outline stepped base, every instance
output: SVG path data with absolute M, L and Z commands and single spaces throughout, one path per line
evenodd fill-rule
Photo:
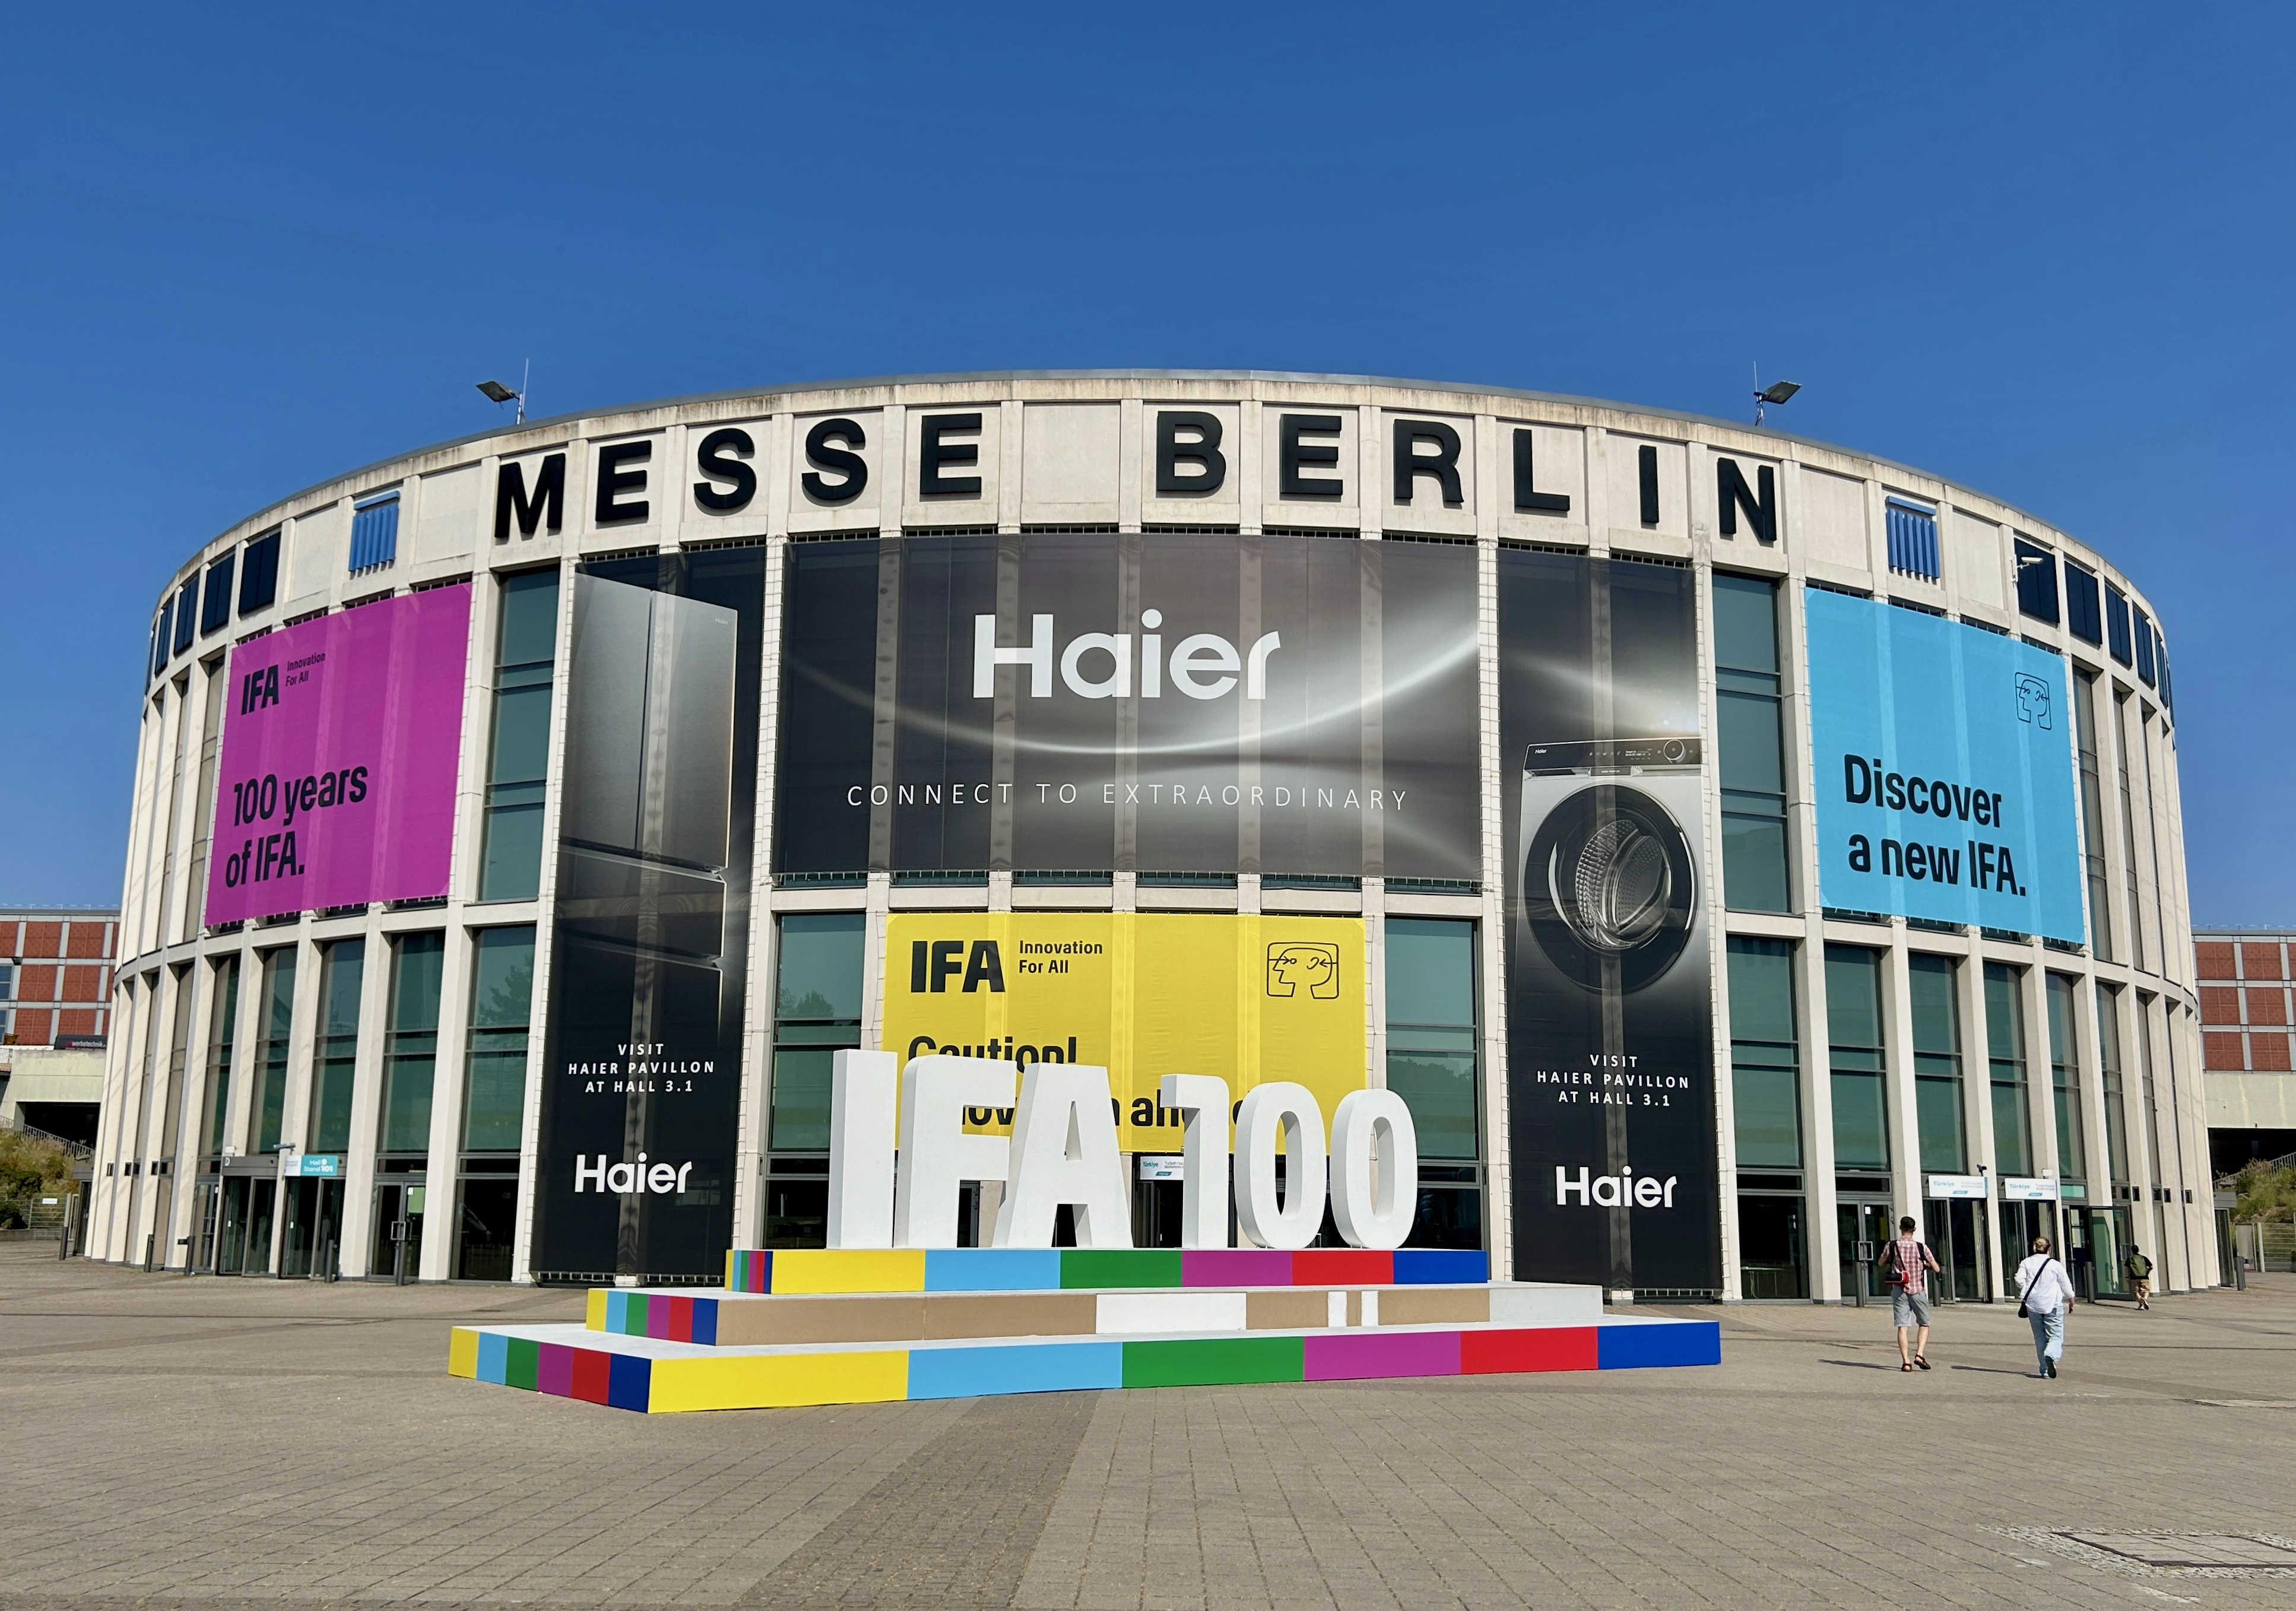
M 578 1325 L 456 1327 L 450 1341 L 450 1375 L 643 1412 L 774 1408 L 1113 1388 L 1296 1383 L 1718 1364 L 1718 1324 L 1708 1321 L 1608 1315 L 1595 1324 L 1578 1326 L 1407 1326 L 1076 1337 L 1029 1336 L 923 1341 L 891 1345 L 716 1345 L 612 1334 Z

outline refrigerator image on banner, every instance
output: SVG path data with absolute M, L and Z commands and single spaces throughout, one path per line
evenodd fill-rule
M 1684 568 L 1505 549 L 1501 555 L 1502 733 L 1508 777 L 1506 950 L 1516 1278 L 1600 1283 L 1609 1289 L 1704 1295 L 1719 1289 L 1718 1183 L 1714 1117 L 1709 873 L 1703 859 L 1703 747 L 1699 731 L 1693 576 Z

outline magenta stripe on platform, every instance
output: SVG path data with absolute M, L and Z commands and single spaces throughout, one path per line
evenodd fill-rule
M 1304 1338 L 1305 1381 L 1434 1377 L 1461 1374 L 1461 1334 L 1454 1331 L 1309 1336 Z
M 572 1397 L 572 1391 L 575 1349 L 570 1346 L 545 1343 L 538 1347 L 536 1387 L 537 1392 L 549 1395 Z
M 1182 1252 L 1182 1284 L 1183 1287 L 1258 1286 L 1289 1286 L 1292 1280 L 1292 1254 L 1287 1251 L 1259 1249 L 1193 1249 Z

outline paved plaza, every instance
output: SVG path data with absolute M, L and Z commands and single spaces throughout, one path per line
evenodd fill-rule
M 578 1320 L 578 1293 L 155 1277 L 54 1261 L 53 1244 L 0 1245 L 0 1607 L 452 1605 L 1089 1607 L 2275 1606 L 2296 1605 L 2296 1574 L 2144 1564 L 2161 1541 L 2101 1549 L 2062 1533 L 2296 1535 L 2296 1277 L 2263 1278 L 2249 1289 L 2079 1311 L 2061 1380 L 2035 1380 L 2026 1327 L 2006 1308 L 1941 1310 L 1929 1375 L 1899 1373 L 1887 1311 L 1775 1305 L 1679 1311 L 1721 1318 L 1725 1363 L 1718 1369 L 1277 1387 L 1179 1389 L 652 1418 L 447 1377 L 450 1322 Z M 2186 1559 L 2227 1560 L 2223 1544 L 2167 1540 Z

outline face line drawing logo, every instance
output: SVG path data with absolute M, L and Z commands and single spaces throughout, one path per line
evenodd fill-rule
M 2014 694 L 2020 720 L 2049 730 L 2053 730 L 2053 690 L 2048 679 L 2030 672 L 2017 672 L 2013 679 Z
M 1292 941 L 1270 943 L 1267 956 L 1267 995 L 1278 999 L 1296 999 L 1300 984 L 1305 983 L 1310 999 L 1334 1000 L 1339 998 L 1339 946 L 1335 943 Z

